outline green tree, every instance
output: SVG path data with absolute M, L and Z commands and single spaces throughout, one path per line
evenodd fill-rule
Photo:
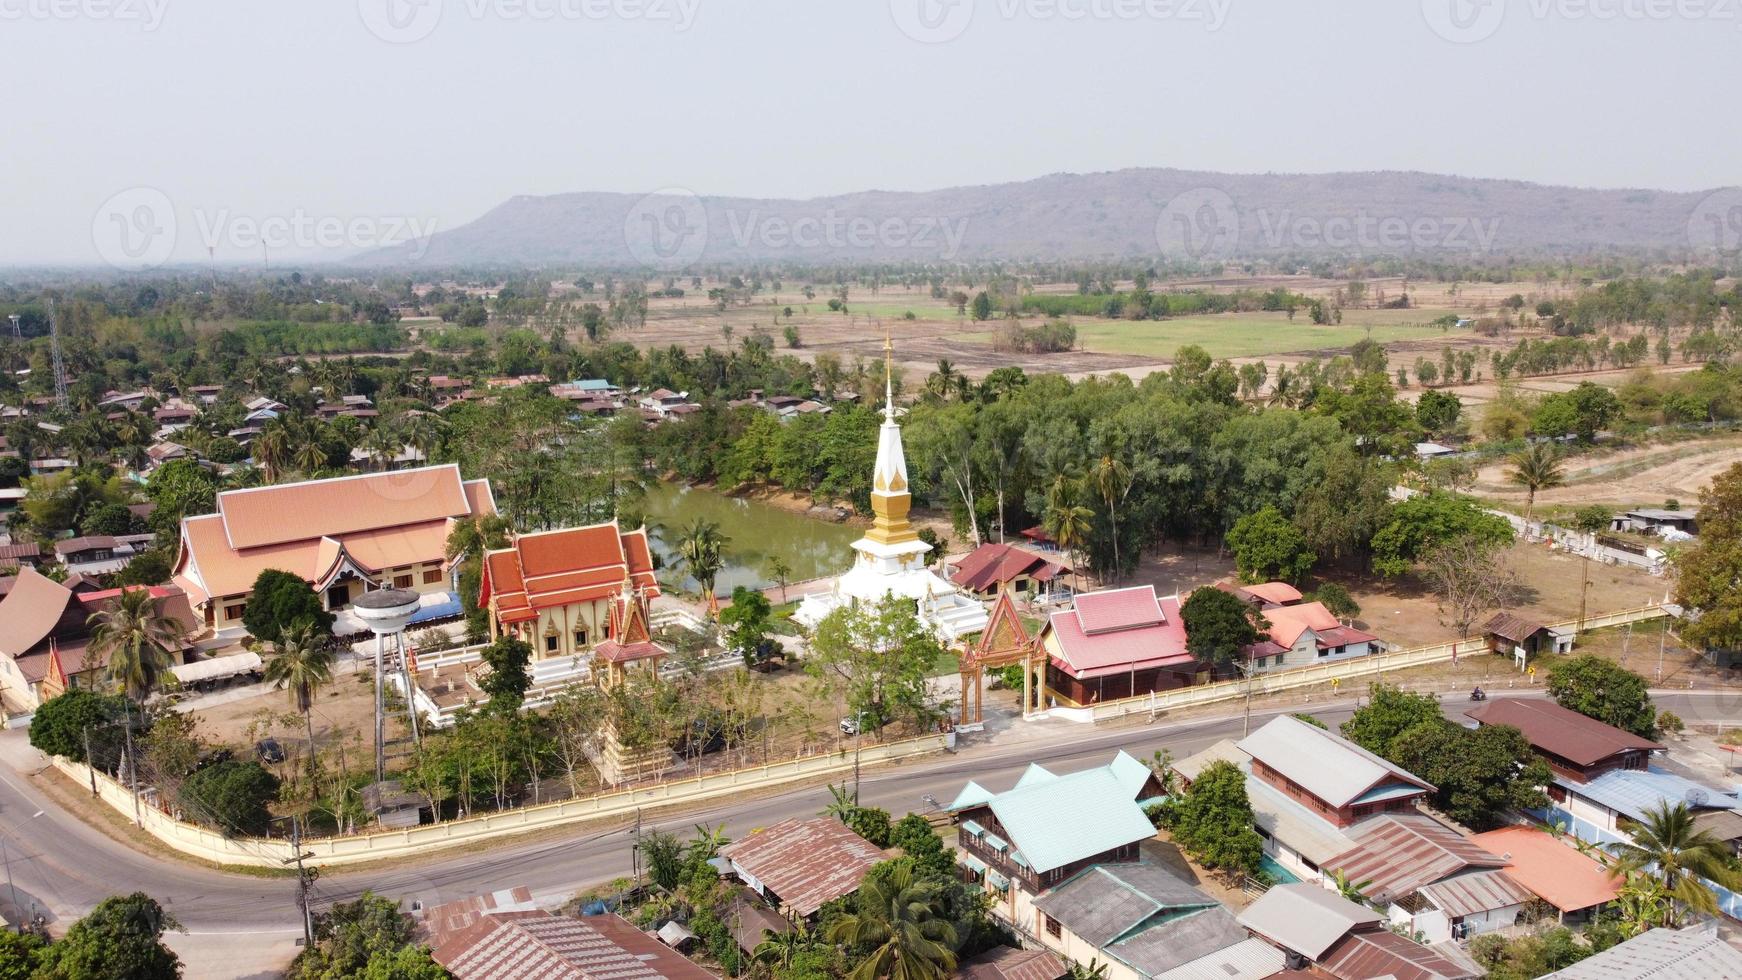
M 1328 612 L 1346 622 L 1360 615 L 1361 608 L 1345 587 L 1335 582 L 1325 582 L 1310 595 L 1311 599 L 1324 605 Z
M 849 973 L 848 980 L 942 980 L 956 969 L 957 928 L 942 915 L 934 888 L 916 878 L 911 863 L 897 861 L 887 875 L 867 876 L 855 896 L 850 910 L 837 917 L 826 927 L 826 940 L 866 952 Z
M 704 598 L 714 596 L 715 582 L 724 562 L 724 550 L 730 542 L 717 523 L 703 518 L 697 518 L 681 530 L 678 541 L 677 554 L 685 569 L 700 585 Z
M 1245 786 L 1245 775 L 1239 768 L 1224 760 L 1217 760 L 1204 769 L 1172 810 L 1170 828 L 1176 842 L 1206 868 L 1232 875 L 1254 874 L 1259 870 L 1262 858 L 1262 842 L 1253 828 L 1253 814 Z
M 739 655 L 748 666 L 754 664 L 768 638 L 771 610 L 769 600 L 758 590 L 738 586 L 734 588 L 730 606 L 721 611 L 719 619 L 726 641 L 727 648 Z
M 1358 708 L 1340 729 L 1344 737 L 1374 754 L 1386 756 L 1394 739 L 1402 733 L 1420 725 L 1444 720 L 1438 701 L 1432 695 L 1412 693 L 1386 683 L 1373 683 L 1369 688 L 1367 703 Z
M 1260 510 L 1239 519 L 1227 534 L 1226 541 L 1235 556 L 1236 566 L 1242 580 L 1248 582 L 1261 582 L 1275 580 L 1298 582 L 1309 572 L 1316 561 L 1316 556 L 1297 527 L 1273 506 L 1268 505 Z
M 781 591 L 781 604 L 787 603 L 787 588 L 793 573 L 792 565 L 779 555 L 771 555 L 766 560 L 764 565 L 766 573 L 775 581 Z
M 1243 655 L 1243 649 L 1259 641 L 1261 628 L 1269 627 L 1253 606 L 1230 593 L 1213 587 L 1202 587 L 1192 592 L 1181 606 L 1180 614 L 1186 631 L 1188 651 L 1201 660 L 1221 666 L 1239 661 Z
M 1672 902 L 1666 906 L 1665 926 L 1676 926 L 1685 910 L 1713 916 L 1718 910 L 1717 897 L 1706 882 L 1710 881 L 1732 890 L 1742 888 L 1742 877 L 1727 844 L 1709 832 L 1698 828 L 1686 803 L 1664 804 L 1645 812 L 1645 821 L 1632 827 L 1632 842 L 1607 845 L 1620 869 L 1626 874 L 1642 874 L 1656 881 Z
M 49 947 L 46 966 L 36 975 L 42 980 L 95 980 L 102 977 L 123 980 L 176 980 L 182 976 L 182 965 L 175 953 L 162 944 L 163 932 L 182 927 L 154 900 L 140 891 L 129 895 L 107 898 L 70 928 L 64 938 Z
M 164 612 L 161 604 L 146 588 L 136 587 L 124 591 L 106 606 L 88 617 L 87 621 L 91 628 L 91 649 L 104 664 L 104 673 L 109 682 L 137 701 L 142 702 L 166 683 L 173 684 L 174 680 L 169 672 L 188 626 Z
M 309 748 L 308 765 L 311 781 L 316 771 L 316 742 L 312 719 L 312 708 L 320 688 L 330 682 L 336 655 L 331 644 L 317 637 L 310 626 L 303 624 L 282 632 L 263 671 L 264 679 L 273 685 L 274 689 L 287 689 L 292 705 L 304 716 Z
M 1372 542 L 1373 562 L 1376 572 L 1389 577 L 1402 575 L 1435 546 L 1463 537 L 1499 545 L 1510 543 L 1513 537 L 1511 525 L 1502 517 L 1488 513 L 1470 499 L 1438 493 L 1418 494 L 1392 507 L 1388 519 L 1379 529 Z
M 32 980 L 50 962 L 51 956 L 48 942 L 34 933 L 0 930 L 0 980 Z
M 1527 523 L 1531 520 L 1536 496 L 1541 490 L 1561 486 L 1564 482 L 1564 466 L 1561 455 L 1551 442 L 1535 442 L 1513 456 L 1508 476 L 1510 482 L 1525 489 L 1528 498 L 1524 518 Z
M 1469 730 L 1439 717 L 1408 728 L 1393 739 L 1383 756 L 1436 786 L 1435 806 L 1457 823 L 1481 830 L 1504 824 L 1508 813 L 1515 809 L 1537 809 L 1549 804 L 1541 788 L 1553 778 L 1547 764 L 1537 757 L 1520 731 L 1512 726 L 1484 726 Z
M 29 729 L 29 744 L 46 754 L 78 762 L 86 762 L 85 737 L 90 732 L 93 751 L 101 762 L 106 756 L 100 749 L 119 737 L 117 726 L 126 713 L 123 697 L 75 688 L 45 702 L 34 712 Z
M 1719 474 L 1701 494 L 1699 536 L 1676 560 L 1676 601 L 1686 609 L 1698 612 L 1698 617 L 1683 621 L 1678 628 L 1685 642 L 1709 649 L 1742 649 L 1742 462 Z
M 244 608 L 243 623 L 250 634 L 265 642 L 276 642 L 286 630 L 301 624 L 310 626 L 318 636 L 330 636 L 334 615 L 323 608 L 319 597 L 308 583 L 293 573 L 275 569 L 265 569 L 256 577 L 251 594 Z
M 871 731 L 889 719 L 904 717 L 923 730 L 937 716 L 937 709 L 929 702 L 926 682 L 927 670 L 943 656 L 943 648 L 935 634 L 919 619 L 914 601 L 892 594 L 876 604 L 856 604 L 835 609 L 818 624 L 804 664 L 814 676 L 839 678 L 844 684 L 849 715 L 862 718 L 862 730 Z
M 1426 431 L 1437 434 L 1446 432 L 1456 423 L 1461 412 L 1461 404 L 1456 395 L 1432 389 L 1423 392 L 1416 404 L 1416 421 Z
M 314 916 L 315 945 L 299 953 L 286 975 L 287 980 L 333 980 L 352 977 L 362 980 L 446 980 L 450 976 L 429 957 L 428 950 L 415 944 L 415 926 L 411 918 L 400 911 L 398 903 L 366 891 L 357 900 L 335 904 Z
M 1656 712 L 1649 695 L 1645 678 L 1611 661 L 1595 655 L 1586 654 L 1559 661 L 1551 668 L 1547 689 L 1559 705 L 1644 738 L 1654 737 L 1656 733 Z
M 650 879 L 657 886 L 669 892 L 676 891 L 682 877 L 688 845 L 675 835 L 665 831 L 655 830 L 642 836 L 638 845 Z
M 481 656 L 489 671 L 480 682 L 480 687 L 488 697 L 491 710 L 501 713 L 511 714 L 519 709 L 532 682 L 530 667 L 532 648 L 526 641 L 504 634 L 484 649 Z
M 272 819 L 268 807 L 276 798 L 280 783 L 278 778 L 255 761 L 227 760 L 198 769 L 183 783 L 179 796 L 183 808 L 201 822 L 214 827 L 227 835 L 261 836 L 267 832 Z
M 985 321 L 989 319 L 993 309 L 990 295 L 985 291 L 980 291 L 975 296 L 972 302 L 972 318 L 977 321 Z
M 846 823 L 854 832 L 879 848 L 890 847 L 893 828 L 890 814 L 882 808 L 859 806 L 855 806 L 847 816 Z

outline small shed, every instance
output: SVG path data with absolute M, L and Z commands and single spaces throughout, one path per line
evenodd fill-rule
M 364 808 L 381 826 L 394 829 L 401 829 L 418 826 L 422 821 L 422 812 L 425 806 L 425 799 L 418 794 L 406 791 L 399 780 L 386 780 L 365 786 L 361 792 Z
M 1502 612 L 1494 615 L 1482 627 L 1485 639 L 1491 652 L 1514 657 L 1521 652 L 1527 655 L 1539 655 L 1549 653 L 1568 653 L 1572 650 L 1574 636 L 1572 630 L 1556 630 L 1518 615 Z

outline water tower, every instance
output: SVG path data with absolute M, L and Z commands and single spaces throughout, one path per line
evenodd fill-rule
M 387 642 L 391 636 L 398 657 L 414 742 L 419 736 L 413 683 L 409 672 L 404 641 L 404 629 L 420 607 L 419 596 L 415 591 L 397 589 L 380 589 L 364 593 L 353 602 L 354 614 L 366 624 L 376 636 L 375 667 L 375 778 L 378 783 L 384 778 L 384 655 Z

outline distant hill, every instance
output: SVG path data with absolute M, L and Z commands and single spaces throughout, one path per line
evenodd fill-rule
M 1315 253 L 1485 255 L 1527 252 L 1685 248 L 1707 226 L 1708 193 L 1584 189 L 1413 172 L 1241 175 L 1161 169 L 1130 169 L 1094 174 L 1058 174 L 1022 182 L 918 192 L 867 192 L 805 200 L 700 197 L 681 190 L 652 195 L 589 192 L 515 197 L 467 225 L 436 234 L 429 241 L 372 252 L 358 261 L 370 265 L 565 264 L 681 268 L 693 263 L 783 260 L 796 262 L 931 261 L 1006 259 L 1087 259 L 1166 254 L 1192 258 Z

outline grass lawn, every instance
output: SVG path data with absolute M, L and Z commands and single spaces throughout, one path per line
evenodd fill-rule
M 1302 311 L 1291 322 L 1283 312 L 1237 313 L 1139 321 L 1075 318 L 1078 346 L 1085 351 L 1157 358 L 1171 358 L 1185 344 L 1198 344 L 1216 358 L 1266 355 L 1347 347 L 1367 337 L 1382 343 L 1404 340 L 1449 340 L 1462 334 L 1425 325 L 1441 313 L 1411 310 L 1347 310 L 1344 324 L 1317 326 Z M 991 341 L 991 332 L 966 335 L 961 339 Z

